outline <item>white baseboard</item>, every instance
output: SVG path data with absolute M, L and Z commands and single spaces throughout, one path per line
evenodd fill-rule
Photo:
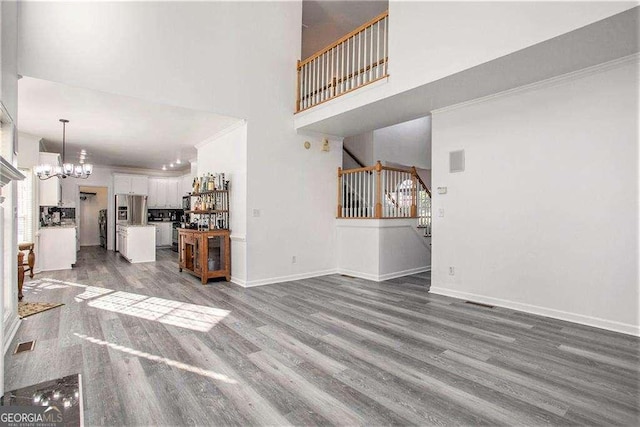
M 232 277 L 232 282 L 244 287 L 250 287 L 261 286 L 292 281 L 305 279 L 322 276 L 338 273 L 336 269 L 332 269 L 328 270 L 293 275 L 270 278 L 266 279 L 262 279 L 250 281 L 244 281 L 236 279 L 235 282 Z M 240 283 L 244 282 L 244 284 Z
M 339 268 L 337 272 L 339 274 L 363 279 L 373 281 L 379 281 L 378 279 L 378 275 L 367 273 L 352 270 L 341 268 Z
M 397 278 L 424 272 L 431 271 L 431 266 L 423 266 L 425 267 L 420 267 L 406 270 L 379 275 L 377 281 L 383 281 Z
M 11 320 L 11 322 L 8 327 L 5 331 L 3 347 L 3 354 L 6 354 L 12 341 L 16 334 L 22 321 L 17 315 Z
M 431 271 L 431 266 L 424 266 L 426 267 L 421 267 L 379 275 L 368 273 L 361 272 L 345 269 L 339 268 L 338 273 L 350 276 L 378 282 L 406 276 L 420 273 L 424 272 Z
M 231 277 L 231 283 L 233 283 L 237 285 L 242 287 L 246 287 L 246 282 L 244 279 L 240 279 L 236 277 L 232 276 Z
M 523 303 L 454 290 L 445 288 L 432 286 L 429 291 L 435 294 L 487 304 L 543 316 L 599 328 L 635 336 L 640 336 L 640 327 L 635 325 L 618 322 L 600 318 L 573 313 L 530 304 Z

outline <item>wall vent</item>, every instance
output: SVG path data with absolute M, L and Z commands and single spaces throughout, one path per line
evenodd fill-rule
M 449 159 L 450 173 L 463 172 L 465 169 L 465 154 L 464 150 L 459 150 L 457 151 L 453 151 L 449 152 Z
M 478 306 L 486 308 L 494 308 L 494 306 L 487 304 L 480 303 L 471 301 L 465 301 L 466 304 L 469 304 Z
M 31 351 L 34 349 L 35 345 L 35 341 L 29 341 L 27 342 L 23 342 L 18 344 L 15 349 L 14 354 L 23 353 L 21 352 Z

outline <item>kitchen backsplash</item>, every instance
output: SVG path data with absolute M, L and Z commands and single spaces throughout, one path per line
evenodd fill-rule
M 179 221 L 181 216 L 183 215 L 183 210 L 179 209 L 148 209 L 148 221 L 158 221 L 171 220 L 172 217 L 175 218 L 175 221 Z
M 40 206 L 40 222 L 41 226 L 45 226 L 63 223 L 75 222 L 76 212 L 76 208 L 63 208 L 52 206 Z

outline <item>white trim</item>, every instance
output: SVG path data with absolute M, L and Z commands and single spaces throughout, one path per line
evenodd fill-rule
M 306 279 L 310 278 L 335 274 L 338 272 L 335 268 L 330 270 L 327 270 L 314 272 L 291 275 L 250 281 L 244 281 L 244 284 L 239 285 L 245 287 L 251 287 L 268 285 Z M 237 282 L 231 281 L 238 284 L 241 280 L 236 279 Z
M 242 242 L 246 242 L 246 235 L 230 235 L 230 240 L 233 241 Z
M 600 318 L 589 316 L 523 303 L 480 295 L 432 286 L 429 291 L 435 294 L 487 304 L 543 316 L 599 328 L 622 333 L 635 336 L 640 336 L 640 326 L 618 322 Z
M 246 281 L 243 279 L 238 278 L 233 276 L 231 276 L 231 278 L 230 282 L 237 285 L 242 287 L 246 287 Z
M 21 320 L 16 313 L 16 316 L 9 320 L 12 322 L 9 325 L 9 329 L 5 328 L 5 331 L 3 347 L 3 354 L 7 354 L 6 353 L 18 330 L 20 325 L 21 325 L 22 319 Z
M 424 272 L 431 271 L 431 266 L 420 267 L 411 269 L 378 275 L 369 273 L 359 272 L 351 270 L 340 268 L 338 270 L 338 274 L 342 274 L 376 282 L 380 282 L 401 277 L 407 276 Z
M 395 272 L 379 275 L 379 281 L 383 281 L 397 278 L 429 271 L 431 271 L 431 266 L 423 266 L 425 267 L 420 267 L 402 271 Z
M 247 122 L 246 120 L 242 119 L 230 125 L 213 135 L 200 142 L 195 144 L 194 146 L 196 149 L 200 149 L 208 144 L 237 129 L 246 124 Z
M 374 281 L 378 282 L 378 275 L 350 270 L 341 268 L 338 268 L 338 274 L 347 275 L 345 276 L 350 276 L 367 280 Z
M 514 88 L 499 92 L 494 93 L 486 96 L 455 104 L 438 109 L 432 110 L 430 114 L 435 115 L 460 109 L 466 107 L 487 102 L 499 98 L 552 86 L 563 83 L 569 80 L 573 80 L 589 76 L 607 70 L 623 66 L 629 63 L 640 61 L 640 53 L 635 53 L 630 55 L 575 71 Z

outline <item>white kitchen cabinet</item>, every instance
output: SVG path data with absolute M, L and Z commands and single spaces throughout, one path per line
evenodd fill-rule
M 45 180 L 39 180 L 39 206 L 57 206 L 61 198 L 61 180 L 59 177 L 56 177 Z M 39 153 L 39 160 L 40 164 L 48 164 L 53 166 L 60 165 L 60 155 L 56 153 Z
M 165 208 L 168 206 L 167 201 L 167 193 L 166 188 L 167 190 L 166 180 L 162 179 L 164 180 L 158 180 L 157 204 L 158 207 Z
M 147 195 L 148 191 L 148 176 L 134 175 L 131 178 L 131 186 L 132 194 L 141 195 Z
M 153 208 L 157 206 L 157 201 L 158 183 L 156 179 L 149 178 L 148 183 L 148 196 L 147 200 L 148 208 Z
M 148 191 L 148 176 L 136 175 L 114 174 L 114 194 L 124 194 L 147 195 Z
M 37 256 L 39 267 L 41 271 L 47 271 L 71 269 L 72 265 L 76 263 L 76 250 L 77 228 L 72 226 L 70 227 L 42 227 L 39 231 L 39 246 Z
M 180 208 L 182 204 L 178 202 L 178 193 L 179 181 L 175 179 L 171 179 L 166 181 L 166 186 L 167 206 L 171 208 Z
M 149 178 L 148 183 L 148 207 L 152 209 L 154 208 L 159 209 L 178 209 L 182 207 L 181 196 L 179 192 L 180 180 L 173 178 Z
M 159 222 L 153 224 L 156 228 L 156 246 L 161 247 L 166 247 L 172 245 L 172 222 Z
M 152 262 L 156 261 L 155 249 L 156 243 L 156 228 L 153 226 L 120 226 L 119 232 L 120 234 L 120 254 L 131 263 Z

